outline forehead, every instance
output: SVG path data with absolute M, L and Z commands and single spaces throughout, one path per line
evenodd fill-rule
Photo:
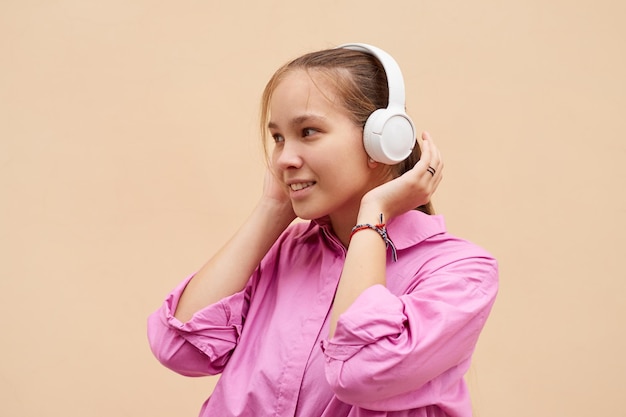
M 336 86 L 325 76 L 319 72 L 314 70 L 295 69 L 287 72 L 277 84 L 272 94 L 270 102 L 271 107 L 274 108 L 284 105 L 333 106 L 337 103 L 338 94 Z

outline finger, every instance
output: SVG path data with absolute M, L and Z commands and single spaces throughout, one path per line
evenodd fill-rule
M 422 135 L 423 140 L 427 147 L 429 152 L 430 160 L 433 164 L 437 164 L 440 156 L 439 151 L 434 142 L 430 133 L 425 131 Z
M 421 139 L 422 139 L 418 145 L 420 148 L 420 157 L 411 170 L 414 174 L 420 177 L 432 175 L 427 172 L 430 165 L 430 161 L 432 157 L 431 152 L 430 142 L 429 140 L 430 138 L 427 132 L 422 132 Z
M 425 131 L 421 134 L 422 139 L 421 150 L 421 155 L 420 160 L 422 160 L 426 163 L 429 162 L 432 156 L 431 153 L 431 138 L 429 133 Z
M 421 161 L 423 162 L 424 169 L 433 177 L 435 177 L 437 173 L 441 168 L 441 158 L 440 153 L 437 147 L 433 143 L 431 135 L 425 131 L 422 135 L 423 144 Z

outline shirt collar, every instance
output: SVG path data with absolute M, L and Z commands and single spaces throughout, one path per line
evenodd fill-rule
M 414 246 L 436 235 L 447 232 L 443 216 L 439 215 L 429 215 L 417 210 L 411 210 L 391 220 L 387 225 L 388 235 L 398 250 Z

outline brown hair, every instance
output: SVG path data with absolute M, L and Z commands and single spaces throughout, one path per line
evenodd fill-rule
M 376 58 L 367 53 L 345 49 L 335 48 L 308 53 L 285 64 L 277 70 L 268 82 L 262 96 L 260 122 L 264 149 L 267 156 L 269 110 L 271 98 L 276 87 L 288 73 L 294 70 L 303 70 L 324 77 L 335 89 L 337 95 L 341 100 L 340 104 L 349 112 L 355 124 L 362 127 L 371 113 L 378 109 L 387 107 L 389 94 L 386 74 L 382 65 Z M 415 147 L 407 159 L 389 168 L 393 177 L 398 177 L 412 168 L 420 158 L 421 154 L 420 146 L 417 142 Z M 433 214 L 434 210 L 430 202 L 415 209 L 428 214 Z

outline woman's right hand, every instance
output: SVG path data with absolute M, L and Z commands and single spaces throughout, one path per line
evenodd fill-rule
M 263 190 L 261 201 L 269 205 L 273 210 L 277 210 L 277 214 L 281 220 L 289 223 L 297 217 L 293 209 L 286 185 L 282 182 L 276 173 L 269 167 L 268 167 L 265 174 Z

